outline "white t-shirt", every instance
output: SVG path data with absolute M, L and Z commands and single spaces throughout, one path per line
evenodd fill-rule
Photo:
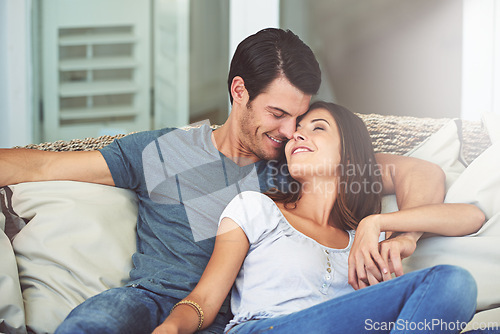
M 226 327 L 226 331 L 238 324 L 246 321 L 289 314 L 313 306 L 322 302 L 355 291 L 348 283 L 348 256 L 354 237 L 354 230 L 349 231 L 349 243 L 345 249 L 335 249 L 324 246 L 300 232 L 290 225 L 274 202 L 267 196 L 257 192 L 247 191 L 238 195 L 231 201 L 223 212 L 219 221 L 226 217 L 230 218 L 242 228 L 249 240 L 250 248 L 237 277 L 231 294 L 231 306 L 234 317 Z

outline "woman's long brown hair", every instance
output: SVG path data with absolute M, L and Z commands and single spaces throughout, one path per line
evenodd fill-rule
M 372 143 L 364 122 L 352 112 L 337 104 L 318 101 L 311 105 L 308 112 L 320 108 L 328 110 L 336 121 L 341 141 L 341 159 L 339 167 L 338 195 L 330 216 L 337 226 L 346 230 L 355 229 L 361 220 L 371 214 L 380 213 L 381 209 L 382 177 L 375 159 Z M 295 183 L 293 191 L 282 192 L 273 188 L 265 194 L 275 201 L 283 203 L 287 208 L 290 206 L 294 207 L 301 196 L 300 186 Z

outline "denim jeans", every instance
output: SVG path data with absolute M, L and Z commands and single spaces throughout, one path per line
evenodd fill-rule
M 165 320 L 174 304 L 180 300 L 166 296 L 162 296 L 140 287 L 120 287 L 105 291 L 87 300 L 74 309 L 57 329 L 55 333 L 60 334 L 64 333 L 73 334 L 85 333 L 102 334 L 120 333 L 121 334 L 150 333 Z M 219 314 L 214 323 L 208 328 L 198 333 L 206 334 L 221 334 L 231 318 L 231 311 Z
M 277 317 L 257 320 L 251 320 L 234 327 L 228 332 L 232 334 L 261 333 L 265 332 L 276 333 L 355 333 L 458 333 L 472 317 L 476 308 L 477 288 L 473 277 L 465 270 L 456 266 L 442 265 L 410 273 L 383 283 L 368 287 L 291 314 Z

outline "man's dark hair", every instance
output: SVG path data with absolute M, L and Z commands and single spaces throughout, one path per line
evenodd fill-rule
M 272 81 L 282 75 L 294 86 L 306 94 L 313 95 L 317 93 L 321 82 L 321 72 L 317 61 L 312 51 L 299 37 L 289 30 L 285 30 L 273 28 L 266 28 L 246 38 L 238 45 L 231 62 L 228 78 L 228 86 L 231 104 L 233 100 L 230 90 L 232 82 L 235 76 L 240 76 L 244 80 L 246 88 L 249 94 L 249 103 L 265 90 Z

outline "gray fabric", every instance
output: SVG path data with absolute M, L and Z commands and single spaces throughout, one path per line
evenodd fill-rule
M 3 213 L 4 221 L 2 229 L 12 242 L 14 236 L 21 231 L 21 229 L 25 227 L 29 220 L 25 218 L 20 217 L 15 211 L 12 205 L 12 197 L 13 193 L 11 188 L 7 186 L 0 189 L 0 204 L 1 212 Z
M 101 150 L 111 172 L 116 186 L 135 190 L 139 199 L 139 212 L 137 228 L 138 242 L 138 252 L 133 255 L 134 268 L 131 272 L 131 285 L 139 285 L 151 291 L 180 299 L 185 297 L 195 286 L 201 276 L 213 250 L 218 218 L 229 201 L 241 191 L 247 190 L 266 191 L 269 187 L 268 181 L 272 178 L 273 164 L 262 161 L 241 168 L 227 157 L 223 156 L 214 146 L 211 139 L 212 130 L 207 124 L 199 128 L 192 128 L 188 130 L 176 129 L 165 129 L 132 134 L 116 141 Z

